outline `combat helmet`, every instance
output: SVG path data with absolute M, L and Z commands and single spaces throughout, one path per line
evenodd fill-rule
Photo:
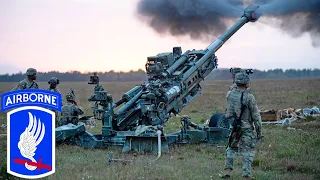
M 72 88 L 70 88 L 70 89 L 66 96 L 66 100 L 69 101 L 74 101 L 75 100 L 75 96 L 74 92 Z
M 248 84 L 250 80 L 249 77 L 250 76 L 246 73 L 242 71 L 238 73 L 235 75 L 235 83 L 238 84 Z
M 66 100 L 69 101 L 74 101 L 74 95 L 70 93 L 69 92 L 66 96 Z
M 48 84 L 52 85 L 50 84 L 54 85 L 58 85 L 59 83 L 59 79 L 55 77 L 52 77 L 48 82 Z
M 28 68 L 26 72 L 27 77 L 28 76 L 31 76 L 37 73 L 37 70 L 33 68 Z

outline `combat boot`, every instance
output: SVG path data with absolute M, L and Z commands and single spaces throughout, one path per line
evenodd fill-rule
M 243 179 L 254 180 L 256 178 L 248 176 L 243 176 Z
M 230 176 L 232 169 L 228 168 L 225 169 L 225 174 L 222 176 L 220 177 L 223 179 L 230 179 L 231 178 L 231 174 Z
M 221 175 L 221 179 L 230 179 L 232 177 L 228 174 L 226 174 L 222 176 Z

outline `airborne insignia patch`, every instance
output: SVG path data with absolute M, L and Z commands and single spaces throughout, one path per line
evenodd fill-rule
M 2 112 L 13 108 L 17 108 L 7 112 L 7 172 L 15 176 L 23 178 L 32 179 L 45 177 L 55 173 L 55 114 L 51 109 L 61 111 L 61 94 L 45 90 L 31 89 L 19 90 L 6 93 L 2 95 Z

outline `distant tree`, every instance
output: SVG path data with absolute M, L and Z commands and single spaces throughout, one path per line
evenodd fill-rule
M 320 69 L 305 69 L 299 70 L 293 69 L 281 70 L 283 69 L 263 70 L 263 71 L 255 69 L 253 74 L 250 75 L 251 79 L 263 79 L 268 78 L 268 79 L 291 78 L 320 78 Z M 116 72 L 112 70 L 103 72 L 98 72 L 98 74 L 100 81 L 110 82 L 123 81 L 147 81 L 147 74 L 142 68 L 136 71 L 132 70 L 128 72 Z M 72 70 L 71 71 L 65 72 L 52 71 L 46 72 L 39 72 L 37 75 L 37 81 L 48 81 L 52 77 L 57 77 L 61 81 L 69 82 L 76 81 L 89 81 L 89 76 L 93 75 L 93 72 L 80 73 L 80 71 Z M 232 77 L 228 69 L 216 69 L 211 72 L 205 79 L 212 80 L 231 80 Z M 4 74 L 0 75 L 0 82 L 18 82 L 25 78 L 25 74 L 22 72 L 14 74 Z

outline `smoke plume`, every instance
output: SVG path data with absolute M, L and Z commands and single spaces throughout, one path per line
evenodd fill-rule
M 262 23 L 266 23 L 271 25 L 275 25 L 294 37 L 300 37 L 304 33 L 309 33 L 312 43 L 314 47 L 320 47 L 320 0 L 263 0 L 266 2 L 261 6 L 261 10 L 268 18 Z
M 314 47 L 320 47 L 320 0 L 140 0 L 137 6 L 137 12 L 139 16 L 139 19 L 145 22 L 158 33 L 163 34 L 168 33 L 173 36 L 188 36 L 192 39 L 195 39 L 210 42 L 216 37 L 220 35 L 226 31 L 228 27 L 226 23 L 228 19 L 236 20 L 240 18 L 243 13 L 244 8 L 251 4 L 255 4 L 260 5 L 259 12 L 263 13 L 262 17 L 265 16 L 265 19 L 260 22 L 277 27 L 281 29 L 293 37 L 298 37 L 305 33 L 309 34 Z

